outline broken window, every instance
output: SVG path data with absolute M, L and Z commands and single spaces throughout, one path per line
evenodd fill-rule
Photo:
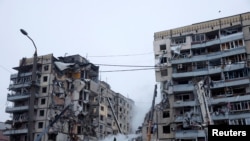
M 47 87 L 43 87 L 42 89 L 42 93 L 47 93 Z
M 173 45 L 177 45 L 181 44 L 186 43 L 186 37 L 175 37 L 177 38 L 172 38 L 171 43 Z
M 160 69 L 161 76 L 167 76 L 168 74 L 168 70 L 166 69 L 162 69 L 161 71 Z
M 101 111 L 104 111 L 104 106 L 101 106 Z
M 198 61 L 200 62 L 196 62 L 196 66 L 197 70 L 202 69 L 206 69 L 207 67 L 206 61 Z
M 39 116 L 43 117 L 44 115 L 44 110 L 40 110 L 39 115 Z
M 236 26 L 235 26 L 227 28 L 221 30 L 221 36 L 225 36 L 236 33 L 241 32 L 242 32 L 242 27 L 238 25 Z
M 191 50 L 193 51 L 193 53 L 194 56 L 198 55 L 202 55 L 206 54 L 206 49 L 204 48 L 197 48 L 199 49 L 195 49 Z
M 49 69 L 49 65 L 45 65 L 44 67 L 44 71 L 48 71 Z
M 162 126 L 163 128 L 163 133 L 166 133 L 164 134 L 169 133 L 170 133 L 170 126 L 169 125 L 167 126 Z
M 203 34 L 196 34 L 192 36 L 192 43 L 196 43 L 197 42 L 198 43 L 204 41 L 205 41 L 205 35 Z
M 219 31 L 218 30 L 214 31 L 205 33 L 206 39 L 207 41 L 217 39 L 218 37 L 218 35 Z
M 47 99 L 43 98 L 41 100 L 41 105 L 42 105 L 46 104 L 46 100 Z
M 218 45 L 215 45 L 207 47 L 207 53 L 211 53 L 220 52 L 220 46 Z
M 167 118 L 171 116 L 170 115 L 169 111 L 163 111 L 163 118 Z
M 104 121 L 102 120 L 104 120 L 104 116 L 102 115 L 100 115 L 100 120 Z
M 160 44 L 160 51 L 162 51 L 166 50 L 166 44 L 162 44 L 161 46 Z
M 39 130 L 41 128 L 43 128 L 43 122 L 38 122 L 38 126 Z
M 167 57 L 161 57 L 160 59 L 160 63 L 163 64 L 163 63 L 167 63 Z
M 47 82 L 48 80 L 48 76 L 44 76 L 43 78 L 43 82 Z

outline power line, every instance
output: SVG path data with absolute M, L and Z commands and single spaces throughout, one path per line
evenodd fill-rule
M 10 73 L 13 73 L 11 71 L 4 67 L 5 66 L 0 65 L 1 68 L 6 71 Z
M 137 56 L 150 54 L 154 53 L 152 52 L 147 52 L 149 53 L 145 53 L 133 54 L 125 54 L 121 55 L 123 54 L 119 55 L 107 55 L 93 56 L 87 56 L 90 57 L 119 57 L 132 56 Z
M 122 67 L 157 67 L 155 66 L 146 66 L 132 65 L 120 65 L 106 64 L 96 64 L 94 65 L 101 66 L 109 66 Z
M 147 70 L 151 70 L 156 68 L 145 68 L 143 69 L 133 69 L 119 70 L 115 70 L 101 71 L 98 72 L 116 72 L 129 71 L 134 71 Z

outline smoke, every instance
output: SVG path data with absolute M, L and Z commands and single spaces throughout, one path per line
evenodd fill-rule
M 137 134 L 132 134 L 126 135 L 122 134 L 118 134 L 116 135 L 112 135 L 108 136 L 102 140 L 98 140 L 101 141 L 114 141 L 115 137 L 116 139 L 116 141 L 131 141 L 135 138 L 141 135 Z

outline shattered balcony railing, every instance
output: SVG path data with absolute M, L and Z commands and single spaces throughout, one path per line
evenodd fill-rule
M 203 61 L 215 59 L 225 57 L 239 54 L 246 53 L 246 48 L 245 46 L 241 46 L 239 47 L 227 50 L 216 52 L 208 54 L 192 56 L 188 58 L 179 59 L 171 60 L 172 65 L 173 64 L 188 63 L 192 62 Z
M 173 92 L 180 92 L 193 91 L 194 89 L 194 88 L 193 84 L 180 84 L 178 85 L 174 85 L 173 88 Z
M 26 99 L 30 97 L 30 94 L 28 93 L 24 93 L 22 94 L 19 93 L 15 94 L 8 94 L 7 96 L 7 100 L 10 101 L 14 101 Z
M 210 97 L 209 102 L 211 105 L 222 104 L 222 103 L 227 104 L 229 102 L 234 102 L 245 101 L 250 100 L 250 94 L 246 94 L 248 95 L 239 95 L 231 97 L 216 98 L 211 98 Z
M 26 128 L 24 129 L 17 129 L 16 130 L 14 129 L 10 130 L 6 130 L 2 133 L 5 135 L 19 134 L 27 134 L 28 133 L 28 129 Z
M 9 85 L 9 89 L 12 90 L 24 87 L 30 87 L 32 85 L 32 81 L 25 81 L 27 82 L 17 83 L 11 84 Z M 41 85 L 40 84 L 40 80 L 37 80 L 36 83 L 37 86 Z
M 250 83 L 250 81 L 248 77 L 244 77 L 240 78 L 235 78 L 231 80 L 226 80 L 216 81 L 212 81 L 213 83 L 213 87 L 211 87 L 211 89 L 216 88 L 220 88 L 234 86 L 242 85 L 246 85 Z M 173 86 L 173 92 L 180 92 L 193 91 L 194 89 L 194 85 L 192 84 L 177 84 Z
M 187 117 L 184 115 L 177 115 L 176 117 L 175 115 L 175 120 L 173 121 L 178 122 L 182 122 L 186 121 Z M 192 120 L 198 122 L 202 122 L 201 116 L 199 115 L 195 115 L 197 116 L 192 116 Z
M 28 111 L 29 107 L 28 105 L 23 105 L 25 106 L 7 106 L 5 110 L 7 113 L 10 113 L 24 111 Z M 37 108 L 37 106 L 34 106 L 34 108 Z
M 196 104 L 197 103 L 193 100 L 194 101 L 183 101 L 179 100 L 181 101 L 175 101 L 173 105 L 174 108 L 180 107 L 191 106 L 195 106 Z
M 221 67 L 223 66 L 217 67 L 213 66 L 209 66 L 209 69 L 200 70 L 199 72 L 199 70 L 195 70 L 190 72 L 185 72 L 179 73 L 173 72 L 172 77 L 174 78 L 191 77 L 197 75 L 203 75 L 212 74 L 219 73 L 223 71 L 231 71 L 245 68 L 245 66 L 246 62 L 242 61 L 243 62 L 237 62 L 233 64 L 229 64 L 224 66 L 224 68 Z
M 200 44 L 196 44 L 192 45 L 192 48 L 199 48 L 208 46 L 212 46 L 213 45 L 227 42 L 240 39 L 243 39 L 243 32 L 237 32 L 239 33 L 231 34 L 226 36 L 222 36 L 219 38 L 205 42 L 204 42 Z
M 196 139 L 198 137 L 205 137 L 205 133 L 204 130 L 178 130 L 180 131 L 176 131 L 175 134 L 175 138 L 178 139 L 188 139 L 186 138 L 191 139 Z
M 233 86 L 242 85 L 246 85 L 250 83 L 250 81 L 248 77 L 243 77 L 241 78 L 235 78 L 231 80 L 229 80 L 223 81 L 225 80 L 217 81 L 213 81 L 213 87 L 210 88 L 220 88 Z
M 250 117 L 250 113 L 249 109 L 248 111 L 241 110 L 243 111 L 240 111 L 236 113 L 235 114 L 231 112 L 228 112 L 216 114 L 214 113 L 216 112 L 212 113 L 212 116 L 211 116 L 213 120 L 226 120 L 230 119 L 228 120 L 237 119 L 241 119 L 248 118 Z

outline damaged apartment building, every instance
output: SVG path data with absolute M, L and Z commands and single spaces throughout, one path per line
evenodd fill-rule
M 162 101 L 155 106 L 153 123 L 151 135 L 151 140 L 178 141 L 207 141 L 207 135 L 205 131 L 206 125 L 250 125 L 250 61 L 250 12 L 240 14 L 194 24 L 178 28 L 157 32 L 154 35 L 154 50 L 156 65 L 155 75 L 156 81 L 160 83 Z M 146 116 L 143 126 L 143 140 L 147 139 L 148 120 Z M 200 102 L 202 100 L 206 101 L 204 103 Z
M 104 138 L 109 135 L 120 133 L 124 134 L 128 134 L 132 132 L 132 127 L 131 123 L 134 101 L 125 97 L 121 94 L 113 91 L 107 83 L 99 80 L 99 67 L 91 63 L 85 58 L 78 55 L 67 56 L 55 58 L 52 53 L 47 55 L 38 56 L 36 61 L 34 58 L 24 58 L 20 60 L 19 66 L 14 68 L 17 72 L 17 73 L 10 76 L 11 83 L 8 88 L 10 92 L 7 97 L 7 100 L 13 103 L 13 106 L 6 107 L 6 113 L 10 113 L 13 119 L 8 122 L 12 125 L 12 127 L 4 131 L 4 135 L 10 136 L 10 141 L 29 141 L 38 140 L 38 136 L 43 141 L 96 141 Z M 29 105 L 32 100 L 33 104 Z M 31 77 L 33 73 L 35 77 Z

